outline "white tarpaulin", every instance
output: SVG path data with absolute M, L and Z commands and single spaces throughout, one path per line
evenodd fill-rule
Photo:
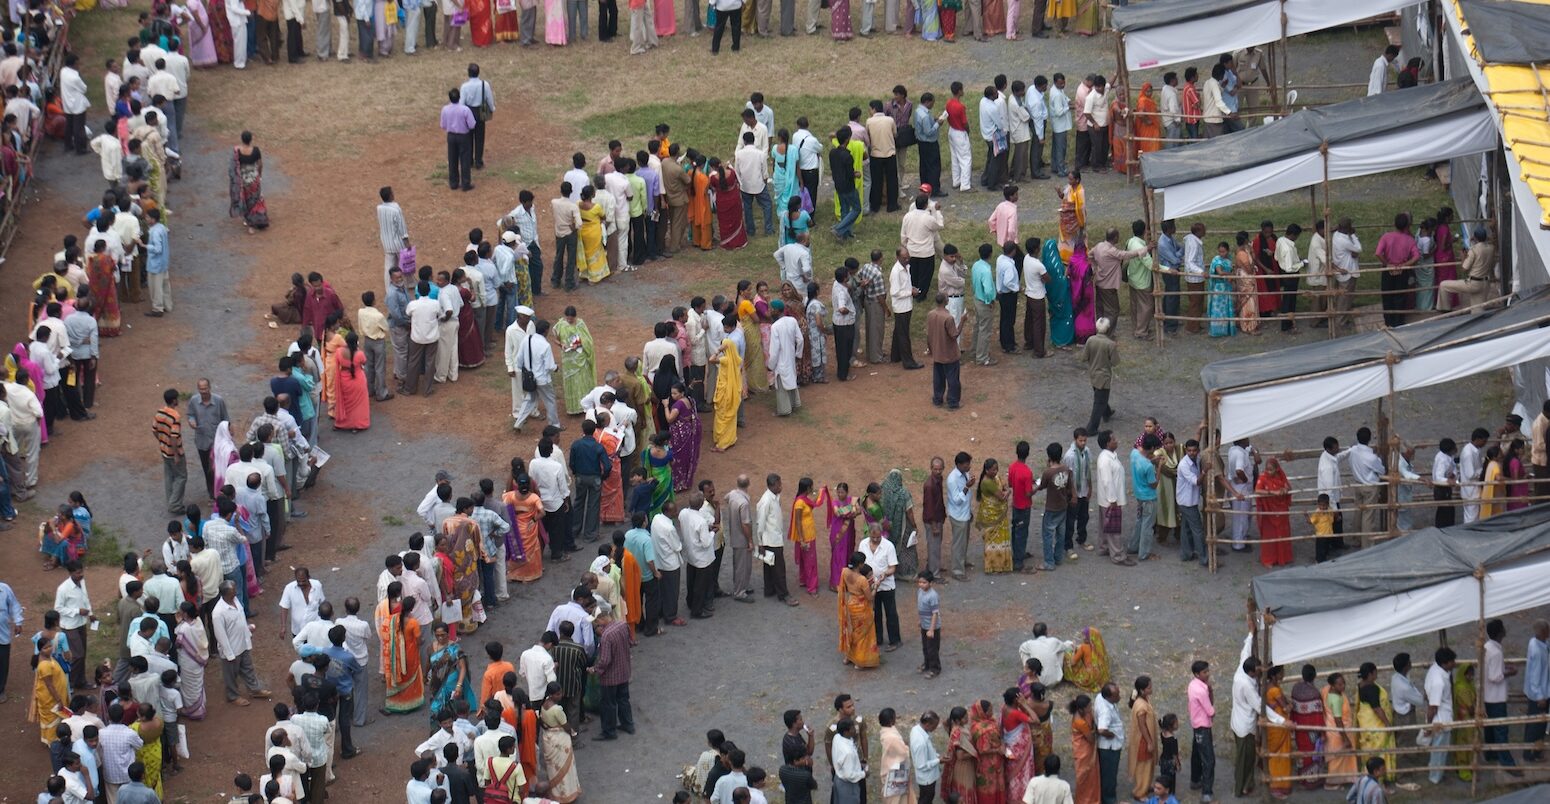
M 1328 146 L 1328 179 L 1337 180 L 1418 166 L 1493 150 L 1498 146 L 1498 132 L 1490 112 L 1483 108 L 1424 124 L 1403 126 L 1363 139 Z M 1188 216 L 1322 183 L 1325 177 L 1324 155 L 1316 148 L 1280 160 L 1157 190 L 1163 219 Z
M 1222 442 L 1226 443 L 1307 420 L 1386 396 L 1390 392 L 1388 367 L 1381 362 L 1344 371 L 1256 388 L 1222 391 L 1218 411 Z M 1450 382 L 1487 371 L 1508 368 L 1528 360 L 1550 356 L 1550 329 L 1539 328 L 1451 346 L 1399 359 L 1393 367 L 1393 391 L 1404 391 Z
M 1353 606 L 1276 620 L 1270 642 L 1273 664 L 1287 665 L 1356 650 L 1476 621 L 1480 616 L 1479 583 L 1473 577 L 1461 577 Z M 1550 604 L 1550 584 L 1545 580 L 1550 570 L 1550 554 L 1489 571 L 1485 580 L 1485 618 L 1491 618 Z
M 1114 28 L 1122 33 L 1127 66 L 1132 69 L 1149 69 L 1210 57 L 1250 46 L 1270 43 L 1282 38 L 1282 12 L 1286 13 L 1286 36 L 1296 36 L 1396 11 L 1415 4 L 1417 0 L 1263 0 L 1253 3 L 1222 3 L 1225 9 L 1204 15 L 1190 13 L 1202 5 L 1198 0 L 1161 0 L 1113 9 Z M 1362 77 L 1367 75 L 1363 64 Z

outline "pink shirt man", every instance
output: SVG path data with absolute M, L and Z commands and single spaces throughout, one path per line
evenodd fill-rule
M 1211 728 L 1215 712 L 1208 684 L 1196 676 L 1189 684 L 1187 692 L 1188 704 L 1188 711 L 1191 728 Z
M 1004 200 L 995 207 L 988 220 L 989 231 L 993 239 L 993 244 L 998 247 L 1008 242 L 1018 243 L 1018 211 L 1016 201 Z

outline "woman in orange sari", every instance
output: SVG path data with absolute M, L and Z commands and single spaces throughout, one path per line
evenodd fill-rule
M 1345 694 L 1346 682 L 1340 673 L 1330 674 L 1324 693 L 1325 713 L 1325 741 L 1324 746 L 1327 770 L 1325 790 L 1342 790 L 1356 781 L 1358 774 L 1358 762 L 1355 753 L 1335 754 L 1355 750 L 1355 745 L 1350 735 L 1357 733 L 1350 698 Z
M 1267 726 L 1266 731 L 1267 770 L 1270 778 L 1269 787 L 1272 795 L 1279 799 L 1287 798 L 1292 793 L 1292 760 L 1289 755 L 1293 748 L 1292 730 L 1286 727 Z M 1265 696 L 1266 706 L 1284 719 L 1290 720 L 1291 712 L 1288 698 L 1282 687 L 1284 669 L 1277 664 L 1266 673 L 1267 689 Z
M 519 10 L 517 0 L 496 0 L 492 3 L 493 21 L 493 35 L 495 40 L 501 42 L 518 42 L 520 33 L 519 26 Z
M 982 699 L 970 707 L 970 738 L 978 756 L 975 779 L 975 799 L 978 804 L 1007 804 L 1005 776 L 1005 754 L 1001 728 L 990 701 Z
M 611 470 L 607 478 L 602 481 L 599 508 L 600 521 L 605 524 L 612 524 L 626 521 L 622 484 L 621 462 L 618 452 L 622 442 L 619 436 L 611 432 L 607 426 L 609 413 L 600 410 L 597 415 L 600 420 L 595 435 L 611 462 Z
M 466 0 L 464 6 L 467 12 L 470 37 L 472 44 L 477 47 L 483 47 L 491 45 L 495 40 L 494 23 L 493 0 Z
M 97 250 L 87 259 L 86 268 L 89 280 L 91 311 L 95 315 L 101 337 L 116 337 L 120 334 L 122 325 L 117 289 L 117 267 L 112 257 L 105 252 L 105 244 L 102 249 Z M 94 249 L 105 240 L 94 243 Z
M 1290 483 L 1276 457 L 1269 457 L 1255 485 L 1257 507 L 1260 514 L 1258 518 L 1262 542 L 1260 546 L 1260 562 L 1267 567 L 1274 567 L 1293 563 L 1289 512 L 1291 501 Z
M 957 794 L 960 804 L 978 804 L 974 786 L 978 757 L 971 738 L 967 711 L 962 707 L 954 707 L 950 712 L 947 725 L 949 733 L 947 756 L 944 762 L 941 779 L 941 790 L 945 801 L 948 796 Z
M 816 498 L 812 498 L 813 480 L 804 476 L 799 481 L 796 495 L 793 501 L 788 535 L 793 544 L 794 560 L 799 576 L 799 584 L 813 597 L 818 592 L 818 577 L 816 547 L 816 518 L 814 512 L 820 507 L 830 503 L 832 498 L 826 486 Z
M 622 589 L 621 595 L 625 602 L 625 619 L 630 627 L 631 645 L 636 644 L 635 637 L 643 614 L 642 579 L 639 564 L 634 557 L 625 547 L 625 537 L 622 532 L 614 531 L 610 559 L 620 569 Z
M 540 521 L 544 511 L 539 495 L 533 491 L 530 477 L 524 473 L 516 478 L 516 489 L 505 493 L 502 498 L 513 526 L 508 536 L 507 555 L 507 580 L 526 583 L 538 580 L 543 575 L 542 552 L 543 546 L 539 535 Z
M 335 388 L 337 400 L 334 423 L 335 429 L 359 431 L 368 429 L 370 425 L 370 392 L 367 384 L 365 352 L 359 349 L 358 335 L 351 331 L 344 339 L 344 345 L 333 355 L 336 372 Z
M 1121 92 L 1114 92 L 1110 108 L 1109 144 L 1113 167 L 1116 172 L 1127 174 L 1134 170 L 1135 150 L 1130 134 L 1133 121 L 1127 96 Z
M 1150 81 L 1142 84 L 1132 117 L 1132 127 L 1137 140 L 1135 150 L 1137 159 L 1139 154 L 1160 150 L 1162 143 L 1151 140 L 1162 137 L 1162 130 L 1159 106 L 1153 95 L 1153 88 Z
M 860 552 L 853 554 L 842 574 L 840 591 L 838 595 L 839 650 L 845 657 L 844 663 L 860 669 L 876 668 L 880 663 L 873 613 L 873 590 L 870 580 L 871 570 Z
M 1067 707 L 1072 719 L 1072 742 L 1075 783 L 1073 787 L 1073 804 L 1098 804 L 1101 796 L 1101 785 L 1096 750 L 1095 722 L 1091 698 L 1084 693 L 1071 700 Z
M 378 604 L 375 617 L 380 643 L 386 698 L 383 709 L 388 714 L 400 714 L 416 711 L 424 705 L 425 691 L 419 652 L 420 628 L 414 617 L 405 615 L 416 604 L 413 597 L 399 598 L 401 587 L 396 581 L 389 585 L 387 597 Z
M 340 366 L 337 352 L 345 347 L 344 333 L 349 331 L 348 323 L 343 320 L 343 312 L 337 311 L 329 314 L 325 322 L 326 339 L 322 349 L 324 362 L 323 371 L 323 398 L 327 404 L 327 413 L 330 418 L 337 418 L 337 404 Z
M 702 250 L 709 251 L 714 247 L 714 239 L 712 233 L 712 224 L 714 217 L 709 198 L 710 179 L 705 170 L 705 158 L 697 152 L 690 151 L 691 166 L 688 175 L 690 186 L 690 197 L 687 214 L 691 229 L 690 239 L 694 245 Z

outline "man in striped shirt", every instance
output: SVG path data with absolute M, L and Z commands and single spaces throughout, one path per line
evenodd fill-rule
M 165 406 L 156 412 L 153 422 L 153 432 L 158 442 L 164 468 L 164 487 L 168 512 L 179 516 L 185 512 L 184 497 L 187 475 L 186 463 L 181 432 L 181 417 L 178 411 L 179 394 L 176 389 L 168 388 L 163 395 Z

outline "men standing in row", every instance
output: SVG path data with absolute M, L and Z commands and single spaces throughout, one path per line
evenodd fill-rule
M 758 557 L 763 565 L 763 594 L 765 598 L 773 597 L 789 606 L 795 606 L 799 603 L 789 594 L 783 550 L 787 534 L 786 510 L 781 500 L 782 481 L 779 475 L 771 473 L 766 477 L 766 490 L 757 503 L 755 514 L 755 527 L 759 550 Z

